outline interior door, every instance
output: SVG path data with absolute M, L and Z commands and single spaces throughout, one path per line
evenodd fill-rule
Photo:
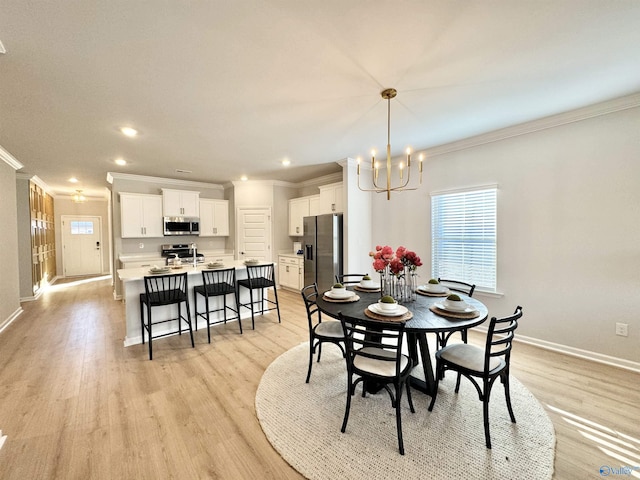
M 62 216 L 63 268 L 64 276 L 72 276 L 98 274 L 102 274 L 102 252 L 101 221 L 101 217 L 83 216 Z
M 271 236 L 271 208 L 256 208 L 238 207 L 237 215 L 238 221 L 237 220 L 238 256 L 238 260 L 255 259 L 266 261 L 272 261 Z

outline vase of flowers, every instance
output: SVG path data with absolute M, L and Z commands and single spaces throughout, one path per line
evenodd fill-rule
M 422 265 L 420 257 L 414 252 L 409 250 L 402 246 L 398 247 L 395 251 L 389 246 L 382 246 L 378 245 L 375 250 L 369 254 L 373 259 L 373 267 L 380 275 L 381 295 L 391 295 L 399 301 L 411 301 L 416 299 L 417 277 L 416 270 L 418 266 Z

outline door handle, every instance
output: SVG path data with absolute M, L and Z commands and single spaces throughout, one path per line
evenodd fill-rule
M 96 243 L 96 250 L 100 250 L 100 243 L 98 240 Z

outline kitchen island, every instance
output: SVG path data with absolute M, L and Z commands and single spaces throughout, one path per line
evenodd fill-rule
M 118 277 L 123 283 L 126 318 L 126 330 L 124 342 L 124 347 L 142 343 L 140 316 L 140 308 L 139 295 L 144 292 L 144 276 L 149 276 L 149 267 L 117 269 Z M 209 268 L 204 264 L 200 264 L 195 267 L 191 265 L 184 265 L 179 269 L 171 269 L 169 273 L 187 273 L 187 283 L 191 317 L 193 329 L 196 330 L 195 309 L 195 300 L 192 287 L 203 284 L 201 271 Z M 159 307 L 153 307 L 153 316 L 158 319 L 176 317 L 178 308 L 174 305 Z M 236 267 L 236 280 L 247 278 L 246 267 L 242 261 L 225 262 L 224 268 Z M 177 320 L 154 327 L 154 335 L 178 330 Z M 211 309 L 222 307 L 222 297 L 210 297 L 209 301 Z M 249 290 L 242 288 L 240 292 L 240 303 L 249 303 Z M 203 296 L 198 295 L 198 310 L 203 313 L 205 309 Z M 246 308 L 241 308 L 241 318 L 251 318 L 251 311 Z M 211 322 L 224 318 L 222 312 L 211 313 Z M 197 323 L 198 329 L 206 328 L 206 320 L 200 317 Z M 232 301 L 230 295 L 227 302 Z M 269 294 L 267 289 L 265 297 Z M 183 322 L 183 328 L 187 327 Z

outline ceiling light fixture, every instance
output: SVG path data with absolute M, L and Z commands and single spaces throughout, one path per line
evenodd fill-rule
M 82 203 L 87 201 L 86 197 L 82 194 L 82 190 L 76 190 L 76 195 L 75 193 L 72 197 L 73 202 L 78 203 Z
M 68 179 L 69 182 L 74 183 L 78 183 L 78 179 L 74 177 L 72 177 Z
M 127 164 L 127 161 L 122 158 L 119 158 L 115 160 L 115 163 L 120 166 L 123 166 Z
M 283 161 L 281 162 L 283 166 L 289 166 L 291 162 L 290 161 L 290 160 L 285 158 L 285 159 L 281 160 Z
M 397 168 L 399 172 L 399 185 L 392 186 L 391 178 L 392 170 L 390 139 L 390 100 L 396 97 L 397 91 L 393 88 L 388 88 L 381 92 L 382 98 L 387 100 L 388 105 L 387 126 L 386 170 L 386 187 L 378 185 L 378 181 L 380 165 L 375 159 L 376 150 L 371 151 L 372 158 L 371 163 L 372 177 L 371 181 L 373 188 L 362 188 L 360 185 L 360 165 L 361 159 L 357 158 L 357 185 L 360 190 L 379 193 L 387 192 L 387 200 L 390 200 L 390 195 L 392 191 L 416 190 L 418 187 L 409 187 L 411 168 L 411 149 L 407 147 L 406 152 L 407 156 L 406 165 L 401 161 L 398 163 Z M 419 158 L 419 174 L 420 172 L 419 184 L 422 184 L 422 163 L 425 155 L 421 154 Z M 405 167 L 407 171 L 406 180 L 404 178 L 404 173 Z
M 241 176 L 241 181 L 247 181 L 248 179 L 249 178 L 245 175 Z
M 121 127 L 120 130 L 123 134 L 129 137 L 133 137 L 137 136 L 138 132 L 136 129 L 129 127 Z

